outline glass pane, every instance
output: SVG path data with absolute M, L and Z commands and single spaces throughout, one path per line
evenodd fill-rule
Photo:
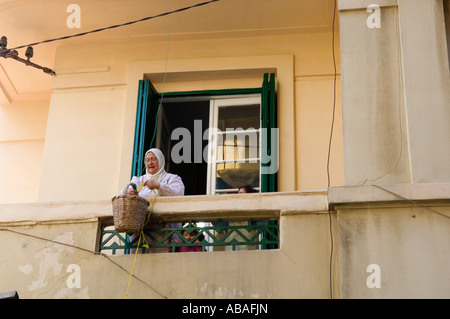
M 253 130 L 237 130 L 224 134 L 220 134 L 218 137 L 217 160 L 220 161 L 234 161 L 248 159 L 259 159 L 259 131 Z
M 225 106 L 219 108 L 218 121 L 218 128 L 222 131 L 226 131 L 227 128 L 236 129 L 234 128 L 250 129 L 248 128 L 260 129 L 260 107 L 259 103 L 254 105 L 247 105 Z
M 260 166 L 259 162 L 255 163 L 224 163 L 216 164 L 217 171 L 216 182 L 216 189 L 230 189 L 237 188 L 249 184 L 255 187 L 259 187 L 259 170 Z

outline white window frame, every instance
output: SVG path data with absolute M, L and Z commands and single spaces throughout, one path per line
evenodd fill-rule
M 217 164 L 224 161 L 217 161 L 218 143 L 217 145 L 218 140 L 217 135 L 219 108 L 224 107 L 243 105 L 253 105 L 258 104 L 260 108 L 259 128 L 254 130 L 261 136 L 261 94 L 251 94 L 251 95 L 227 97 L 216 97 L 210 100 L 210 109 L 208 137 L 209 144 L 207 175 L 207 195 L 216 194 L 224 194 L 237 191 L 236 189 L 224 190 L 217 192 L 216 187 Z M 260 165 L 260 173 L 261 171 L 261 163 L 260 159 L 261 149 L 261 138 L 259 138 L 259 153 L 257 158 L 245 159 L 245 161 L 259 161 Z M 247 134 L 250 130 L 245 130 L 242 132 Z M 225 135 L 225 131 L 220 133 Z M 259 189 L 260 187 L 255 188 Z

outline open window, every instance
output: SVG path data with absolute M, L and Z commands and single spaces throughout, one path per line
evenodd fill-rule
M 233 193 L 238 192 L 239 187 L 245 185 L 250 185 L 259 191 L 260 187 L 260 158 L 261 94 L 240 97 L 212 99 L 210 103 L 210 121 L 209 144 L 210 148 L 208 160 L 208 194 L 214 194 Z
M 267 168 L 277 166 L 278 154 L 278 144 L 273 141 L 278 136 L 270 133 L 277 127 L 276 114 L 275 74 L 264 74 L 262 86 L 258 88 L 207 91 L 173 92 L 166 93 L 162 96 L 157 92 L 149 80 L 140 80 L 139 87 L 132 171 L 132 176 L 142 175 L 144 171 L 143 158 L 146 150 L 152 147 L 156 147 L 162 150 L 166 158 L 166 170 L 181 177 L 185 185 L 185 195 L 220 194 L 237 192 L 240 185 L 250 184 L 262 192 L 276 192 L 276 170 Z

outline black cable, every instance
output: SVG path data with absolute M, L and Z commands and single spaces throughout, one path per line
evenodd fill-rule
M 327 177 L 328 181 L 327 186 L 327 190 L 330 186 L 330 163 L 331 149 L 335 119 L 336 99 L 337 70 L 336 66 L 335 47 L 335 23 L 337 2 L 338 1 L 334 0 L 333 16 L 332 21 L 332 52 L 334 72 L 334 81 L 333 96 L 332 119 L 330 133 L 329 143 L 328 147 L 327 164 Z M 333 299 L 333 261 L 334 247 L 333 236 L 332 223 L 331 212 L 328 208 L 329 225 L 330 239 L 330 260 L 329 264 L 330 298 Z
M 208 1 L 189 6 L 155 15 L 136 20 L 120 24 L 110 26 L 85 32 L 80 33 L 73 35 L 65 36 L 46 40 L 25 45 L 22 45 L 8 50 L 15 50 L 30 46 L 35 46 L 41 44 L 46 43 L 78 37 L 107 30 L 130 25 L 137 23 L 169 15 L 170 14 L 176 13 L 188 10 L 194 8 L 202 6 L 215 2 L 220 0 L 211 0 Z
M 371 185 L 382 190 L 397 197 L 410 203 L 416 206 L 426 210 L 437 215 L 445 218 L 450 219 L 450 216 L 447 215 L 429 207 L 416 202 L 416 201 L 410 199 L 403 196 L 399 194 L 389 190 L 381 186 L 375 184 Z
M 332 53 L 334 72 L 334 83 L 333 96 L 332 119 L 330 133 L 328 149 L 327 160 L 327 177 L 328 181 L 327 186 L 329 189 L 330 185 L 330 161 L 332 141 L 333 135 L 335 118 L 336 100 L 337 73 L 336 59 L 335 54 L 335 26 L 336 4 L 336 0 L 334 0 L 334 8 L 332 22 Z
M 171 23 L 170 14 L 168 20 L 167 41 L 167 50 L 165 64 L 165 69 L 163 83 L 162 88 L 162 92 L 161 97 L 159 101 L 157 111 L 155 117 L 154 129 L 153 136 L 150 143 L 149 147 L 152 148 L 157 133 L 158 119 L 161 107 L 163 103 L 165 91 L 165 87 L 167 75 L 167 67 L 169 58 L 170 46 L 170 29 Z M 169 12 L 171 9 L 171 0 L 169 0 Z
M 53 240 L 38 236 L 20 232 L 6 228 L 0 228 L 0 231 L 4 231 L 40 240 L 77 249 L 94 255 L 98 255 L 103 257 L 125 272 L 151 289 L 162 297 L 166 299 L 168 298 L 157 291 L 147 283 L 143 280 L 132 274 L 122 266 L 116 262 L 114 261 L 108 256 L 102 253 L 93 251 L 90 250 L 82 247 L 66 243 Z

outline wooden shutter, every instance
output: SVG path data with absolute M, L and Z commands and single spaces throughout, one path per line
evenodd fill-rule
M 277 128 L 277 115 L 276 94 L 275 87 L 276 81 L 274 72 L 270 74 L 266 73 L 263 80 L 261 99 L 261 128 L 266 130 L 267 134 L 261 134 L 262 141 L 261 158 L 261 163 L 262 169 L 271 165 L 275 165 L 269 161 L 269 157 L 277 157 L 271 152 L 278 152 L 278 148 L 272 149 L 271 145 L 278 145 L 271 139 L 274 137 L 271 133 L 271 129 Z M 277 191 L 277 174 L 276 172 L 272 174 L 261 174 L 261 192 L 273 192 Z
M 154 137 L 157 118 L 159 98 L 159 94 L 148 79 L 139 81 L 136 118 L 135 131 L 132 166 L 131 176 L 139 176 L 143 174 L 145 166 L 144 165 L 144 155 L 147 150 L 154 147 L 155 141 Z

